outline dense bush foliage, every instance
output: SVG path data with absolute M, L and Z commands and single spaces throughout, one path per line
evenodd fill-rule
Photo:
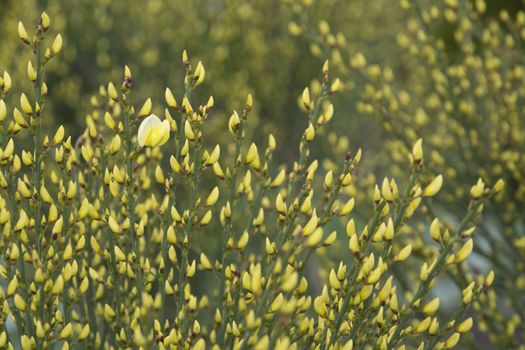
M 18 23 L 19 46 L 6 27 L 3 63 L 14 70 L 0 75 L 0 222 L 2 231 L 0 277 L 0 347 L 30 349 L 106 348 L 257 349 L 412 349 L 480 348 L 487 345 L 487 335 L 493 348 L 523 348 L 524 231 L 523 133 L 522 122 L 523 66 L 520 59 L 525 13 L 501 12 L 497 20 L 487 15 L 484 1 L 402 2 L 396 18 L 406 17 L 406 28 L 394 23 L 386 28 L 361 27 L 364 43 L 372 32 L 385 43 L 362 54 L 351 36 L 357 30 L 345 21 L 363 12 L 379 23 L 360 1 L 348 7 L 337 1 L 256 1 L 248 3 L 200 1 L 190 6 L 168 1 L 153 1 L 143 6 L 125 6 L 125 2 L 98 1 L 49 3 L 49 13 L 59 13 L 52 21 L 45 12 L 37 16 L 35 3 L 25 0 L 25 18 L 39 17 L 35 27 Z M 356 113 L 374 116 L 384 127 L 381 143 L 347 127 Z M 381 60 L 387 51 L 405 55 L 401 61 Z M 75 45 L 63 45 L 61 31 L 79 39 Z M 389 2 L 376 1 L 368 8 L 376 10 Z M 84 26 L 88 13 L 96 25 Z M 92 75 L 91 59 L 100 70 Z M 396 36 L 399 49 L 387 40 Z M 441 31 L 453 33 L 446 41 Z M 363 152 L 354 140 L 363 140 Z M 274 17 L 263 14 L 280 9 Z M 382 150 L 376 157 L 367 150 Z

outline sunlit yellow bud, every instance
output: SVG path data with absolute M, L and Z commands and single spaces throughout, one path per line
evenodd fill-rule
M 174 96 L 169 88 L 166 88 L 165 93 L 165 99 L 168 106 L 173 108 L 177 108 L 177 104 L 176 100 Z
M 196 270 L 196 263 L 194 259 L 192 262 L 192 263 L 187 265 L 186 270 L 186 275 L 188 278 L 192 278 L 195 274 Z
M 166 236 L 168 243 L 172 244 L 176 244 L 177 242 L 177 238 L 175 230 L 173 226 L 169 226 L 169 227 L 167 231 Z
M 53 222 L 57 220 L 58 218 L 58 208 L 53 204 L 52 203 L 49 209 L 48 216 L 48 222 Z
M 208 157 L 207 161 L 206 159 L 206 164 L 209 165 L 214 165 L 218 160 L 220 156 L 220 146 L 218 145 L 216 145 L 213 150 Z
M 315 210 L 314 211 L 310 219 L 306 224 L 303 229 L 303 234 L 304 236 L 308 236 L 312 234 L 317 227 L 319 221 Z
M 448 349 L 455 347 L 458 342 L 460 338 L 460 333 L 456 332 L 455 332 L 447 339 L 445 343 L 445 347 Z
M 431 197 L 437 194 L 440 190 L 442 186 L 443 182 L 443 178 L 441 174 L 437 176 L 436 176 L 429 185 L 427 185 L 423 191 L 422 195 L 426 197 Z
M 257 146 L 256 147 L 255 143 L 252 143 L 249 148 L 245 157 L 245 162 L 246 164 L 250 164 L 254 162 L 258 157 L 258 153 Z
M 350 251 L 354 254 L 358 253 L 360 250 L 359 243 L 359 239 L 356 234 L 353 234 L 350 238 L 349 243 L 349 247 Z
M 327 172 L 324 179 L 324 186 L 325 190 L 329 191 L 332 187 L 333 183 L 333 174 L 332 170 L 331 170 Z
M 330 88 L 330 90 L 333 94 L 334 93 L 340 90 L 342 86 L 342 83 L 339 78 L 336 78 L 334 82 L 332 84 Z
M 82 235 L 77 242 L 76 246 L 75 247 L 75 251 L 79 252 L 80 251 L 84 249 L 86 240 L 85 237 L 85 235 Z
M 61 50 L 63 42 L 61 34 L 57 34 L 52 44 L 52 49 L 54 54 L 58 54 Z
M 291 274 L 283 276 L 280 286 L 282 291 L 286 292 L 290 292 L 291 291 L 296 287 L 298 280 L 298 273 L 294 271 Z
M 37 347 L 36 346 L 33 336 L 31 338 L 24 334 L 24 335 L 21 336 L 20 341 L 21 349 L 24 350 L 32 350 Z M 10 346 L 9 350 L 10 348 L 10 350 L 13 348 Z
M 78 340 L 81 341 L 85 340 L 89 335 L 90 333 L 90 328 L 89 323 L 86 323 L 81 329 L 78 336 Z
M 77 190 L 77 184 L 70 180 L 68 184 L 68 187 L 66 195 L 68 199 L 72 199 L 76 196 Z
M 27 74 L 28 78 L 30 81 L 35 82 L 37 79 L 37 74 L 31 61 L 28 61 L 27 68 Z
M 234 112 L 230 117 L 228 125 L 229 127 L 230 132 L 235 135 L 239 127 L 240 123 L 240 119 L 238 114 L 235 110 Z
M 128 65 L 125 65 L 124 70 L 124 77 L 127 78 L 132 78 L 132 75 L 131 70 Z
M 440 300 L 439 297 L 436 297 L 425 305 L 422 309 L 423 312 L 429 316 L 435 314 L 435 313 L 438 309 L 440 304 Z
M 270 241 L 268 237 L 267 236 L 265 243 L 265 248 L 266 252 L 268 255 L 272 255 L 275 254 L 276 250 L 276 245 L 275 243 Z
M 201 220 L 199 224 L 202 226 L 204 226 L 208 224 L 211 220 L 212 218 L 212 214 L 211 210 L 208 210 L 204 215 Z
M 16 123 L 22 127 L 23 128 L 27 128 L 28 126 L 27 122 L 21 112 L 16 108 L 16 106 L 13 112 L 13 117 Z
M 474 186 L 472 186 L 470 190 L 470 194 L 473 199 L 477 199 L 481 197 L 483 193 L 484 189 L 484 184 L 481 178 L 479 178 L 477 182 Z
M 270 186 L 273 187 L 280 187 L 284 181 L 286 177 L 286 173 L 285 169 L 281 169 L 280 171 L 271 183 Z
M 184 128 L 185 136 L 188 140 L 192 141 L 195 140 L 195 135 L 190 123 L 187 119 L 185 122 Z
M 350 219 L 346 226 L 346 233 L 349 238 L 350 238 L 354 235 L 356 235 L 356 228 L 355 224 L 354 219 Z
M 196 86 L 201 84 L 204 81 L 205 77 L 205 71 L 204 66 L 203 66 L 201 61 L 199 61 L 194 72 L 194 77 L 196 80 Z
M 18 310 L 23 311 L 26 309 L 26 303 L 22 297 L 18 294 L 15 294 L 14 297 L 13 301 L 15 306 Z
M 63 226 L 63 218 L 61 215 L 60 217 L 55 223 L 53 227 L 52 232 L 54 234 L 60 234 L 62 232 Z
M 499 178 L 493 187 L 493 191 L 494 193 L 498 193 L 502 191 L 504 187 L 505 184 L 503 180 Z
M 457 330 L 457 332 L 462 333 L 466 333 L 470 331 L 473 325 L 473 321 L 472 317 L 468 317 L 470 318 L 465 319 L 462 323 L 458 325 Z
M 176 158 L 172 155 L 170 158 L 170 165 L 172 169 L 175 173 L 180 173 L 180 165 Z
M 415 163 L 420 163 L 423 158 L 423 151 L 422 144 L 423 140 L 421 138 L 416 141 L 412 148 L 412 156 Z
M 49 193 L 45 187 L 43 184 L 40 190 L 40 195 L 42 199 L 44 202 L 49 204 L 53 201 Z
M 65 339 L 71 336 L 72 334 L 72 325 L 73 324 L 69 323 L 68 324 L 64 326 L 64 327 L 59 333 L 58 338 L 61 339 Z
M 338 215 L 340 216 L 344 216 L 350 214 L 354 207 L 355 203 L 355 202 L 354 198 L 352 198 L 346 202 L 341 208 L 339 211 Z
M 12 85 L 12 81 L 10 76 L 8 72 L 6 71 L 4 71 L 3 78 L 3 91 L 6 93 L 10 90 Z
M 42 13 L 40 19 L 42 26 L 43 29 L 46 30 L 50 27 L 51 21 L 47 13 L 45 11 L 43 12 Z
M 394 258 L 394 261 L 403 261 L 407 259 L 410 255 L 412 251 L 412 244 L 408 244 L 402 249 L 398 252 Z
M 7 113 L 7 108 L 5 103 L 3 99 L 0 99 L 0 121 L 1 123 L 4 119 L 5 120 Z
M 79 288 L 80 294 L 84 294 L 87 290 L 89 286 L 89 281 L 87 277 L 88 276 L 84 277 L 81 283 L 80 284 Z
M 30 40 L 24 25 L 20 20 L 18 23 L 18 34 L 20 38 L 24 43 L 29 44 L 30 44 Z
M 331 288 L 335 289 L 336 290 L 340 290 L 341 288 L 341 284 L 337 277 L 335 270 L 331 269 L 329 275 L 329 281 Z
M 485 279 L 484 285 L 487 287 L 490 287 L 494 281 L 494 272 L 492 269 L 488 274 L 486 278 Z
M 226 218 L 230 218 L 232 214 L 230 202 L 228 201 L 224 207 L 224 212 L 223 210 L 224 215 Z
M 206 206 L 213 206 L 217 201 L 219 197 L 219 188 L 216 186 L 215 186 L 210 193 L 206 200 Z
M 441 225 L 438 219 L 436 217 L 432 222 L 430 226 L 430 232 L 431 236 L 435 241 L 439 242 L 441 238 L 441 228 L 440 230 Z
M 14 142 L 12 138 L 10 138 L 3 152 L 2 158 L 7 159 L 8 159 L 13 155 L 14 149 Z
M 112 307 L 110 305 L 106 304 L 104 306 L 104 315 L 106 319 L 110 319 L 116 316 L 116 314 Z
M 90 146 L 82 145 L 81 149 L 81 153 L 86 162 L 89 163 L 93 157 L 93 152 Z
M 310 92 L 308 87 L 307 87 L 303 90 L 302 97 L 302 102 L 306 110 L 310 110 L 312 107 L 312 101 L 310 96 Z
M 106 125 L 108 128 L 113 130 L 116 128 L 116 124 L 115 121 L 109 112 L 106 112 L 104 116 L 104 120 Z
M 155 114 L 151 114 L 141 122 L 138 131 L 138 143 L 140 147 L 148 146 L 152 147 L 164 145 L 169 139 L 170 135 L 171 128 L 168 120 L 161 121 Z
M 305 140 L 309 142 L 313 140 L 315 137 L 315 130 L 312 124 L 313 123 L 309 123 L 309 125 L 305 130 L 304 134 Z
M 138 115 L 141 119 L 142 118 L 150 114 L 152 107 L 152 103 L 151 98 L 148 98 L 143 105 L 139 111 Z
M 112 217 L 114 216 L 109 216 L 108 219 L 108 224 L 113 233 L 120 233 L 120 227 L 116 220 Z
M 301 205 L 300 209 L 301 213 L 305 214 L 309 214 L 311 212 L 312 208 L 311 200 L 311 196 L 308 196 L 303 202 Z
M 239 240 L 237 243 L 237 249 L 241 249 L 240 250 L 244 249 L 247 245 L 249 241 L 249 235 L 247 231 L 245 230 L 239 239 Z
M 31 193 L 25 182 L 23 182 L 19 177 L 18 182 L 17 191 L 25 198 L 29 198 L 31 195 Z
M 304 243 L 306 247 L 314 247 L 318 245 L 321 241 L 323 237 L 323 232 L 322 228 L 318 227 L 311 235 L 309 235 Z
M 203 253 L 201 253 L 200 256 L 200 263 L 203 269 L 211 271 L 213 268 L 213 266 L 206 255 Z
M 278 193 L 275 204 L 276 206 L 277 211 L 282 215 L 286 215 L 287 212 L 286 205 L 281 195 L 281 193 Z
M 64 288 L 64 280 L 61 274 L 60 274 L 55 281 L 51 290 L 52 293 L 56 295 L 57 295 L 63 292 Z
M 381 192 L 382 196 L 385 200 L 389 202 L 393 201 L 394 198 L 390 184 L 387 178 L 384 178 L 382 183 Z
M 53 137 L 53 143 L 56 145 L 60 144 L 63 140 L 65 132 L 64 127 L 61 125 L 57 130 L 54 136 Z
M 107 89 L 109 97 L 114 100 L 118 100 L 118 94 L 117 90 L 115 86 L 112 82 L 110 82 Z
M 253 98 L 251 94 L 248 94 L 246 100 L 246 107 L 247 109 L 251 109 L 253 106 Z
M 29 115 L 30 115 L 33 113 L 33 109 L 25 93 L 22 93 L 20 99 L 20 105 L 23 112 Z
M 156 182 L 160 184 L 164 184 L 165 180 L 164 173 L 163 175 L 162 169 L 158 164 L 155 170 L 155 178 Z
M 460 249 L 457 254 L 456 258 L 456 262 L 461 262 L 465 260 L 471 255 L 473 248 L 473 240 L 471 239 L 469 239 Z
M 431 321 L 431 317 L 427 317 L 422 321 L 419 322 L 415 328 L 414 327 L 413 333 L 421 333 L 426 331 L 430 325 Z
M 420 272 L 420 276 L 419 276 L 421 281 L 426 281 L 428 278 L 429 271 L 427 263 L 424 263 L 421 267 Z
M 110 144 L 110 152 L 113 156 L 114 155 L 120 151 L 121 147 L 121 139 L 119 135 L 118 134 L 114 136 Z
M 327 310 L 326 306 L 321 297 L 317 297 L 314 301 L 314 309 L 318 315 L 324 318 L 328 317 L 327 316 Z

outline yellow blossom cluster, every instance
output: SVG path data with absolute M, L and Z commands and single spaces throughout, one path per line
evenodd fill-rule
M 298 98 L 305 117 L 295 162 L 279 165 L 274 158 L 278 140 L 271 134 L 265 136 L 266 142 L 257 144 L 245 135 L 254 103 L 252 95 L 221 124 L 229 139 L 218 144 L 208 137 L 215 104 L 214 96 L 201 99 L 198 90 L 206 81 L 205 65 L 182 52 L 183 79 L 179 85 L 166 89 L 163 120 L 153 113 L 153 100 L 134 94 L 135 81 L 129 66 L 124 67 L 120 82 L 104 84 L 90 100 L 92 108 L 77 139 L 70 137 L 62 125 L 50 137 L 42 121 L 54 117 L 46 112 L 48 93 L 46 69 L 62 51 L 62 36 L 48 37 L 52 21 L 44 11 L 38 19 L 35 32 L 28 32 L 20 21 L 17 35 L 33 54 L 26 73 L 34 89 L 17 96 L 10 94 L 13 81 L 6 71 L 0 81 L 0 219 L 2 238 L 0 242 L 0 348 L 16 349 L 238 349 L 451 349 L 471 331 L 474 322 L 468 311 L 485 297 L 494 281 L 494 272 L 474 273 L 465 268 L 474 248 L 476 220 L 482 213 L 488 199 L 503 191 L 503 181 L 476 181 L 456 223 L 431 212 L 426 228 L 413 224 L 414 219 L 428 210 L 430 201 L 438 197 L 449 176 L 425 170 L 425 142 L 418 137 L 405 152 L 405 173 L 374 183 L 364 196 L 355 194 L 363 150 L 346 150 L 327 169 L 313 152 L 336 113 L 332 97 L 343 92 L 343 82 L 332 73 L 329 59 L 323 63 L 318 84 L 306 86 Z M 459 304 L 455 313 L 446 317 L 440 313 L 441 298 L 436 292 L 439 277 L 446 274 L 464 277 L 457 281 Z M 353 213 L 356 207 L 369 207 L 371 214 L 364 218 Z M 321 264 L 311 262 L 317 258 L 326 260 Z

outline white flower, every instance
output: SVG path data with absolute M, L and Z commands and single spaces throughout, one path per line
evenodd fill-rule
M 164 145 L 169 139 L 170 135 L 170 125 L 168 120 L 161 121 L 156 115 L 152 114 L 145 118 L 142 122 L 139 127 L 138 132 L 138 142 L 141 147 L 148 146 L 152 147 Z

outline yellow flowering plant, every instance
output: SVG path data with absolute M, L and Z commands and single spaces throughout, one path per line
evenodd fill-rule
M 263 145 L 251 141 L 245 133 L 255 101 L 251 97 L 220 124 L 230 137 L 221 145 L 208 138 L 215 102 L 213 97 L 200 99 L 196 92 L 207 81 L 203 62 L 193 63 L 186 51 L 181 54 L 184 78 L 180 87 L 165 90 L 164 120 L 153 114 L 153 101 L 134 94 L 135 79 L 126 65 L 121 82 L 104 84 L 90 100 L 93 109 L 86 117 L 82 134 L 74 141 L 62 125 L 49 137 L 41 121 L 52 117 L 45 109 L 49 95 L 45 72 L 62 50 L 62 36 L 48 40 L 51 19 L 44 11 L 37 22 L 35 33 L 28 32 L 20 21 L 17 34 L 34 54 L 26 72 L 34 90 L 15 97 L 10 95 L 12 80 L 6 71 L 0 82 L 0 117 L 1 135 L 0 166 L 1 280 L 0 347 L 11 349 L 129 348 L 150 349 L 288 349 L 311 348 L 322 349 L 409 349 L 451 349 L 474 327 L 469 308 L 483 297 L 494 281 L 494 273 L 474 274 L 464 268 L 473 250 L 475 225 L 488 199 L 502 191 L 502 182 L 486 183 L 480 180 L 472 187 L 460 221 L 454 223 L 431 215 L 428 231 L 415 224 L 431 198 L 437 198 L 448 176 L 425 171 L 425 141 L 416 138 L 405 154 L 404 173 L 396 179 L 389 177 L 361 193 L 356 183 L 363 151 L 359 149 L 343 151 L 327 170 L 312 153 L 336 112 L 331 99 L 342 90 L 342 83 L 332 72 L 329 59 L 323 63 L 318 83 L 305 87 L 298 100 L 306 118 L 294 162 L 279 165 L 274 158 L 278 140 L 270 133 Z M 464 271 L 457 294 L 461 301 L 453 315 L 439 315 L 441 301 L 434 288 L 441 274 Z M 363 220 L 353 214 L 356 206 L 369 207 L 371 214 Z M 310 264 L 313 258 L 322 259 L 323 264 Z

